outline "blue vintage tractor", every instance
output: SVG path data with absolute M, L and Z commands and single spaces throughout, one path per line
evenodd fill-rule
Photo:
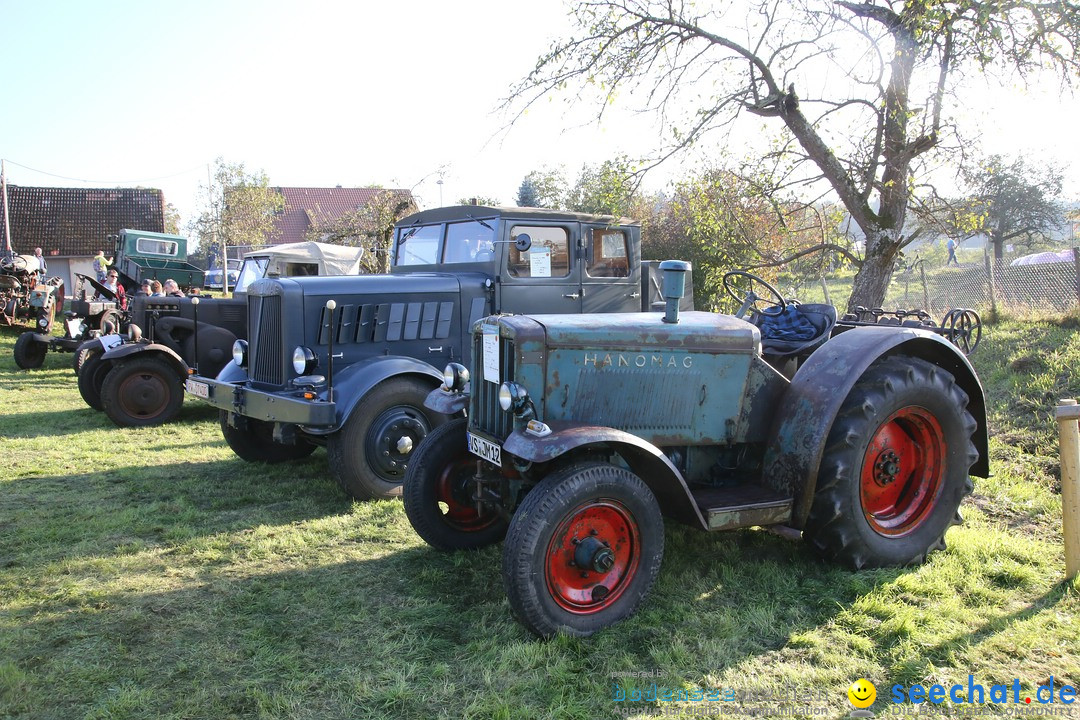
M 665 262 L 665 314 L 490 316 L 474 325 L 472 367 L 451 363 L 444 372 L 444 386 L 428 395 L 427 407 L 458 418 L 433 429 L 416 450 L 407 470 L 403 495 L 407 514 L 419 536 L 442 550 L 478 548 L 504 539 L 502 578 L 515 616 L 534 633 L 588 635 L 632 614 L 647 595 L 660 568 L 664 547 L 664 516 L 709 531 L 755 526 L 778 526 L 799 532 L 821 556 L 858 568 L 913 564 L 940 548 L 974 476 L 988 475 L 986 414 L 980 381 L 957 344 L 971 344 L 970 329 L 932 327 L 920 317 L 887 323 L 840 319 L 829 305 L 790 305 L 763 279 L 736 272 L 724 280 L 733 294 L 737 279 L 752 281 L 737 316 L 677 310 L 686 263 Z

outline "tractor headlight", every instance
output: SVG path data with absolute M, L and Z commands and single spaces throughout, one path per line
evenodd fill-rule
M 444 368 L 443 375 L 443 381 L 446 388 L 451 391 L 461 392 L 470 379 L 470 375 L 468 369 L 460 363 L 450 363 Z
M 136 323 L 132 323 L 128 325 L 127 333 L 127 337 L 130 342 L 137 342 L 141 340 L 142 336 L 142 330 Z
M 505 382 L 501 384 L 498 393 L 498 399 L 500 407 L 505 411 L 512 412 L 516 415 L 525 409 L 528 401 L 528 394 L 525 388 L 513 382 Z
M 245 340 L 239 339 L 234 342 L 232 349 L 232 354 L 233 362 L 238 366 L 242 368 L 246 366 L 248 361 L 248 344 Z
M 299 375 L 308 375 L 317 367 L 317 359 L 312 350 L 304 346 L 299 346 L 294 349 L 292 357 L 292 364 L 295 372 Z
M 43 329 L 47 327 L 49 323 L 49 317 L 43 316 L 38 318 L 37 323 L 39 327 Z

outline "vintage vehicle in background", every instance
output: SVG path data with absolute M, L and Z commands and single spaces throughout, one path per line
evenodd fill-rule
M 130 294 L 137 290 L 143 280 L 157 280 L 163 283 L 168 279 L 174 279 L 182 289 L 202 287 L 204 280 L 204 271 L 188 262 L 188 239 L 181 236 L 138 230 L 122 229 L 118 234 L 108 236 L 114 247 L 113 266 L 117 269 L 126 292 Z
M 298 243 L 268 247 L 245 254 L 238 283 L 232 298 L 196 297 L 131 297 L 122 335 L 112 335 L 82 346 L 82 366 L 78 371 L 80 392 L 87 405 L 105 412 L 119 427 L 163 424 L 175 418 L 182 406 L 184 381 L 192 370 L 214 376 L 231 360 L 234 342 L 247 339 L 247 304 L 244 293 L 250 282 L 268 275 L 338 275 L 358 272 L 363 249 L 314 243 Z
M 0 325 L 12 326 L 29 325 L 45 333 L 51 331 L 56 314 L 63 306 L 64 293 L 63 280 L 59 277 L 46 277 L 44 270 L 36 256 L 4 251 L 0 253 Z
M 204 282 L 203 287 L 207 289 L 215 289 L 220 290 L 225 288 L 225 282 L 227 278 L 227 285 L 229 291 L 235 287 L 241 265 L 240 259 L 229 259 L 227 262 L 228 270 L 227 277 L 220 266 L 208 268 L 204 275 Z
M 958 341 L 957 332 L 912 325 L 838 320 L 832 305 L 791 306 L 767 282 L 743 272 L 728 273 L 724 285 L 739 277 L 769 291 L 764 297 L 749 289 L 737 316 L 676 310 L 686 263 L 665 262 L 666 314 L 491 316 L 474 325 L 472 364 L 449 363 L 441 387 L 428 395 L 428 410 L 457 418 L 429 433 L 413 454 L 405 478 L 404 507 L 413 527 L 428 544 L 443 550 L 478 548 L 503 540 L 502 577 L 514 615 L 541 637 L 563 632 L 583 637 L 629 616 L 641 605 L 659 571 L 664 549 L 663 515 L 707 531 L 759 526 L 784 526 L 798 531 L 820 555 L 858 569 L 913 564 L 943 546 L 946 530 L 960 520 L 957 507 L 973 487 L 969 475 L 988 477 L 986 410 L 982 386 L 967 359 L 946 337 Z
M 441 368 L 448 362 L 469 362 L 472 352 L 468 330 L 476 320 L 493 313 L 614 313 L 647 310 L 660 295 L 654 264 L 641 263 L 639 224 L 617 218 L 536 209 L 460 206 L 421 211 L 396 224 L 390 274 L 342 278 L 261 279 L 247 286 L 249 337 L 234 348 L 234 359 L 217 378 L 203 372 L 187 380 L 187 391 L 220 409 L 222 434 L 236 454 L 247 461 L 273 462 L 308 456 L 317 445 L 327 446 L 330 470 L 341 487 L 357 499 L 398 495 L 414 447 L 447 417 L 424 408 L 424 398 L 442 382 Z

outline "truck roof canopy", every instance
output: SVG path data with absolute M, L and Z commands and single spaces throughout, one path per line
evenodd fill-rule
M 244 258 L 255 257 L 271 257 L 288 262 L 313 262 L 322 261 L 329 274 L 348 275 L 355 275 L 359 273 L 360 261 L 363 255 L 363 249 L 308 241 L 270 246 L 243 254 Z
M 412 225 L 461 220 L 499 218 L 506 216 L 516 218 L 570 222 L 604 223 L 611 225 L 637 225 L 637 221 L 608 215 L 594 215 L 590 214 L 529 207 L 497 207 L 464 205 L 429 209 L 409 215 L 396 223 L 399 228 Z

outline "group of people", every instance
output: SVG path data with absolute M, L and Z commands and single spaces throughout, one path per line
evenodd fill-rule
M 118 271 L 111 266 L 112 260 L 105 257 L 104 252 L 100 250 L 93 260 L 93 265 L 98 281 L 114 295 L 121 308 L 126 309 L 127 305 L 127 298 L 125 289 L 119 281 Z M 141 284 L 139 290 L 134 293 L 134 297 L 186 297 L 177 282 L 170 278 L 163 283 L 155 279 L 144 279 Z M 194 288 L 192 293 L 197 295 L 198 289 Z

